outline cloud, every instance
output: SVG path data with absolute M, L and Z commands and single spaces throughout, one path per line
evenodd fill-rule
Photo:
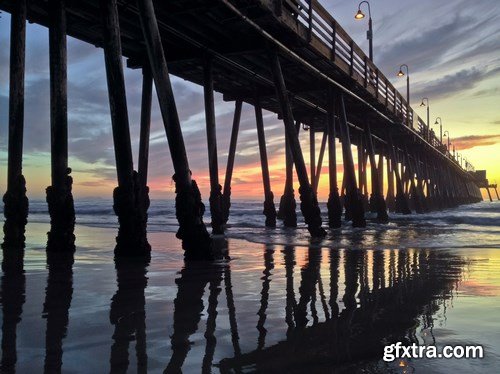
M 477 135 L 465 136 L 456 138 L 452 138 L 453 145 L 454 145 L 456 150 L 464 150 L 482 146 L 488 146 L 500 143 L 500 133 L 495 135 Z
M 468 69 L 463 69 L 455 73 L 446 75 L 442 78 L 437 80 L 420 83 L 415 85 L 416 87 L 413 91 L 415 96 L 425 96 L 434 98 L 432 99 L 442 98 L 455 95 L 460 92 L 466 91 L 477 86 L 481 81 L 497 74 L 500 72 L 500 67 L 489 69 L 485 68 L 481 69 L 475 67 Z M 486 94 L 491 94 L 492 90 L 481 90 L 475 93 L 474 96 L 482 96 Z M 496 93 L 496 88 L 492 91 Z

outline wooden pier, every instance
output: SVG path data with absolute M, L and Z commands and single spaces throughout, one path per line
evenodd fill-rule
M 293 185 L 293 166 L 299 183 L 300 208 L 312 237 L 325 237 L 316 193 L 323 159 L 328 145 L 329 174 L 328 227 L 340 227 L 342 213 L 356 228 L 367 225 L 364 212 L 368 209 L 376 213 L 378 222 L 388 222 L 387 209 L 404 214 L 425 212 L 481 201 L 482 197 L 474 177 L 455 160 L 448 148 L 439 141 L 384 75 L 317 0 L 173 0 L 169 1 L 137 0 L 5 0 L 0 3 L 0 9 L 11 13 L 8 186 L 4 199 L 6 241 L 22 241 L 28 209 L 25 181 L 22 172 L 22 156 L 26 20 L 49 27 L 50 53 L 52 184 L 46 190 L 51 218 L 50 249 L 63 250 L 74 248 L 74 213 L 67 143 L 67 110 L 66 35 L 70 36 L 104 49 L 118 184 L 113 194 L 115 211 L 119 220 L 116 255 L 147 255 L 150 249 L 146 236 L 148 197 L 147 176 L 152 83 L 156 89 L 175 173 L 176 215 L 179 222 L 178 238 L 182 240 L 188 258 L 211 257 L 211 239 L 203 220 L 204 206 L 199 189 L 191 173 L 170 79 L 171 74 L 204 86 L 210 195 L 211 226 L 214 234 L 222 234 L 229 215 L 232 173 L 243 101 L 254 106 L 264 187 L 264 211 L 267 226 L 275 227 L 277 215 L 286 226 L 294 227 L 297 223 Z M 276 113 L 284 122 L 287 172 L 286 185 L 276 213 L 269 172 L 262 109 Z M 122 56 L 127 57 L 127 68 L 142 69 L 144 76 L 138 172 L 134 171 L 122 61 Z M 224 188 L 218 178 L 219 166 L 213 91 L 221 92 L 225 100 L 235 102 L 235 113 Z M 307 170 L 299 139 L 300 127 L 309 131 L 312 151 L 316 132 L 323 134 L 320 153 L 311 152 L 311 170 Z M 341 142 L 344 179 L 339 183 L 335 168 L 338 158 L 334 149 L 338 138 Z M 359 167 L 356 171 L 352 153 L 352 145 L 357 147 Z M 368 162 L 372 173 L 367 176 Z M 384 182 L 384 163 L 387 177 Z

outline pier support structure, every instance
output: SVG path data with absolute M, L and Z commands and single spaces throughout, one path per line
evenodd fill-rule
M 204 205 L 201 200 L 201 195 L 196 182 L 192 179 L 179 120 L 160 34 L 152 0 L 137 0 L 141 25 L 157 93 L 175 173 L 173 178 L 176 186 L 176 214 L 179 224 L 179 229 L 176 236 L 183 241 L 183 245 L 187 259 L 212 258 L 212 241 L 203 222 Z
M 339 94 L 339 105 L 340 109 L 339 113 L 340 123 L 340 133 L 342 146 L 344 169 L 344 177 L 346 185 L 345 205 L 346 209 L 346 214 L 352 221 L 353 227 L 366 227 L 366 221 L 364 215 L 364 210 L 362 196 L 360 189 L 358 187 L 356 179 L 355 170 L 351 148 L 351 143 L 345 105 L 343 95 Z
M 47 251 L 70 251 L 74 250 L 75 235 L 74 237 L 75 213 L 72 192 L 72 183 L 71 170 L 68 166 L 68 127 L 67 104 L 67 54 L 66 31 L 66 17 L 65 0 L 49 0 L 49 45 L 50 67 L 50 106 L 51 140 L 51 185 L 46 190 L 48 207 L 51 220 L 51 228 L 48 236 Z
M 143 217 L 147 225 L 148 211 L 150 205 L 149 192 L 149 188 L 147 184 L 148 178 L 149 152 L 149 144 L 151 120 L 152 95 L 153 81 L 152 75 L 149 67 L 145 65 L 142 69 L 143 82 L 142 87 L 141 109 L 140 126 L 139 153 L 138 158 L 138 173 L 139 187 L 141 194 L 139 201 Z
M 260 155 L 264 193 L 265 198 L 264 203 L 264 208 L 263 212 L 266 218 L 265 223 L 266 227 L 276 227 L 276 211 L 274 201 L 274 196 L 271 189 L 269 171 L 267 154 L 265 138 L 263 118 L 262 110 L 259 97 L 255 97 L 255 111 L 259 149 Z
M 309 180 L 296 129 L 294 126 L 294 119 L 286 87 L 278 54 L 274 52 L 270 54 L 271 66 L 278 100 L 280 104 L 282 116 L 289 141 L 291 151 L 300 185 L 299 191 L 301 202 L 301 210 L 309 231 L 313 237 L 325 237 L 326 231 L 321 227 L 322 221 L 317 199 Z
M 366 143 L 369 157 L 370 161 L 371 171 L 372 196 L 371 203 L 371 207 L 377 214 L 377 221 L 383 223 L 388 223 L 388 217 L 386 205 L 381 188 L 379 178 L 379 174 L 375 158 L 375 154 L 372 137 L 371 130 L 368 123 L 365 129 L 366 133 Z
M 230 200 L 231 194 L 231 183 L 234 166 L 235 155 L 240 123 L 242 107 L 242 101 L 238 99 L 235 103 L 235 109 L 232 128 L 228 157 L 222 197 L 223 223 L 226 224 L 229 218 L 229 213 L 231 204 Z
M 336 147 L 336 128 L 335 113 L 336 103 L 333 89 L 329 87 L 327 95 L 328 106 L 327 121 L 328 142 L 329 172 L 329 196 L 327 204 L 329 225 L 330 228 L 341 228 L 342 206 L 339 194 L 337 172 Z
M 113 207 L 119 222 L 119 229 L 115 251 L 115 256 L 148 256 L 150 252 L 150 247 L 146 237 L 146 220 L 144 216 L 141 201 L 142 193 L 137 172 L 133 171 L 133 165 L 124 77 L 123 70 L 119 20 L 116 0 L 100 0 L 100 6 L 103 29 L 103 44 L 111 114 L 112 129 L 116 162 L 118 185 L 114 190 L 113 195 L 114 203 Z
M 284 192 L 280 200 L 278 215 L 278 218 L 282 219 L 284 227 L 296 227 L 297 225 L 296 203 L 294 194 L 293 181 L 293 168 L 294 166 L 292 153 L 289 139 L 286 130 L 285 133 L 285 152 L 286 174 Z M 297 121 L 295 126 L 297 133 L 300 131 L 300 123 Z
M 213 70 L 213 60 L 210 56 L 206 56 L 204 68 L 204 99 L 205 105 L 206 127 L 208 155 L 209 172 L 210 180 L 210 195 L 209 199 L 210 205 L 212 233 L 220 235 L 224 233 L 223 225 L 224 221 L 222 205 L 222 187 L 219 183 L 216 128 L 215 112 L 214 93 Z
M 24 234 L 27 221 L 29 203 L 26 194 L 26 182 L 22 172 L 23 137 L 24 123 L 24 99 L 26 28 L 26 17 L 27 11 L 26 0 L 17 0 L 11 15 L 10 44 L 9 91 L 9 120 L 8 149 L 8 167 L 7 190 L 3 197 L 5 222 L 4 227 L 4 244 L 8 246 L 21 247 L 25 239 Z

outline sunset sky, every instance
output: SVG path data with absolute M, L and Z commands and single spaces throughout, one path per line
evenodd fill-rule
M 376 0 L 371 2 L 374 33 L 374 62 L 400 91 L 405 92 L 405 79 L 395 77 L 400 65 L 407 64 L 410 70 L 412 107 L 425 119 L 425 108 L 418 107 L 422 97 L 429 97 L 432 125 L 437 116 L 442 118 L 444 129 L 450 132 L 453 145 L 478 169 L 486 169 L 491 182 L 500 180 L 500 2 L 496 0 L 405 1 L 391 0 Z M 69 153 L 73 172 L 75 197 L 99 196 L 109 198 L 116 183 L 116 177 L 103 50 L 68 37 Z M 27 28 L 27 54 L 24 159 L 24 173 L 30 198 L 45 197 L 45 187 L 50 184 L 50 153 L 48 29 L 30 23 Z M 202 87 L 173 77 L 174 90 L 192 171 L 201 188 L 203 199 L 208 200 L 207 152 Z M 244 104 L 233 181 L 233 198 L 262 198 L 262 187 L 254 109 Z M 172 197 L 175 189 L 171 179 L 173 171 L 163 126 L 155 96 L 154 101 L 151 134 L 149 183 L 153 197 Z M 8 83 L 10 15 L 1 13 L 0 25 L 0 191 L 5 192 L 7 169 Z M 283 190 L 284 172 L 284 128 L 274 113 L 264 113 L 272 187 L 278 199 Z M 367 20 L 355 21 L 354 16 L 359 1 L 324 1 L 320 1 L 365 52 L 369 46 L 366 40 Z M 138 152 L 140 102 L 142 78 L 140 70 L 125 70 L 134 159 Z M 222 95 L 216 94 L 216 106 L 220 177 L 223 183 L 234 105 L 222 101 Z M 318 199 L 327 200 L 327 178 L 322 178 Z M 308 161 L 308 136 L 302 134 L 303 151 Z

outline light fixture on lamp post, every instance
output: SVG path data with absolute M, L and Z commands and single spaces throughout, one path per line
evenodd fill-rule
M 424 97 L 421 102 L 420 107 L 422 107 L 426 106 L 427 118 L 427 139 L 429 138 L 430 124 L 430 110 L 429 99 L 426 97 Z
M 436 126 L 438 123 L 440 126 L 440 143 L 442 144 L 443 133 L 442 128 L 442 121 L 441 117 L 437 117 L 435 121 Z M 439 119 L 439 123 L 438 121 Z
M 368 24 L 369 28 L 367 32 L 367 38 L 369 42 L 369 57 L 372 62 L 373 62 L 373 35 L 372 22 L 370 5 L 368 1 L 361 1 L 358 6 L 358 10 L 354 17 L 356 20 L 360 20 L 364 18 L 365 14 L 361 11 L 361 5 L 366 2 L 368 9 L 369 19 Z
M 400 67 L 399 71 L 397 74 L 398 77 L 402 77 L 406 75 L 405 74 L 402 69 L 403 69 L 404 66 L 406 68 L 407 86 L 407 125 L 409 125 L 409 120 L 410 100 L 410 92 L 409 73 L 409 69 L 407 64 L 402 64 Z M 396 105 L 396 101 L 395 99 L 395 103 Z

